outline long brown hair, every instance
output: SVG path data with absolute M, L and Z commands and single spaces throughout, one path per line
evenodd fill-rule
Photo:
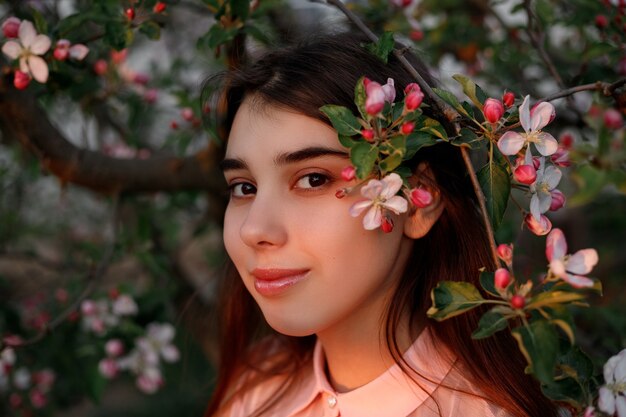
M 357 112 L 354 102 L 354 86 L 361 75 L 384 84 L 389 77 L 394 79 L 398 95 L 402 95 L 402 88 L 413 81 L 392 55 L 387 64 L 363 48 L 364 38 L 353 34 L 341 34 L 318 38 L 299 45 L 270 52 L 248 67 L 228 74 L 225 79 L 225 90 L 222 96 L 226 109 L 225 119 L 226 131 L 231 127 L 236 112 L 245 97 L 254 95 L 256 102 L 291 110 L 330 123 L 318 109 L 325 104 L 343 105 Z M 424 317 L 430 302 L 430 292 L 442 279 L 478 283 L 479 268 L 496 269 L 490 254 L 487 234 L 481 223 L 477 201 L 458 150 L 451 146 L 444 144 L 420 150 L 411 162 L 415 166 L 425 160 L 432 171 L 432 180 L 440 192 L 445 208 L 440 218 L 427 235 L 415 241 L 412 254 L 388 307 L 384 329 L 388 347 L 398 363 L 406 369 L 397 345 L 396 331 L 403 313 L 408 309 L 412 323 Z M 256 303 L 243 285 L 231 264 L 220 291 L 219 322 L 220 353 L 217 386 L 204 416 L 211 416 L 228 407 L 232 400 L 273 375 L 285 375 L 285 383 L 273 400 L 256 411 L 260 416 L 278 402 L 290 383 L 310 360 L 315 337 L 296 338 L 278 334 L 267 326 Z M 456 355 L 466 377 L 481 391 L 485 398 L 516 416 L 556 416 L 556 406 L 542 395 L 538 383 L 523 372 L 526 364 L 509 332 L 500 332 L 488 339 L 477 341 L 470 338 L 483 311 L 475 310 L 447 321 L 430 323 L 429 328 L 436 340 L 445 345 Z M 434 82 L 424 67 L 415 57 L 409 54 L 413 64 L 429 82 Z M 271 344 L 272 352 L 280 352 L 269 366 L 265 353 Z M 243 374 L 254 376 L 243 381 Z

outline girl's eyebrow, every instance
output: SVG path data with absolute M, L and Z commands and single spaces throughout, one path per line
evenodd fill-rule
M 344 151 L 331 148 L 315 146 L 317 147 L 309 147 L 291 152 L 279 153 L 274 159 L 274 163 L 277 165 L 285 165 L 325 156 L 335 156 L 347 159 L 349 158 L 349 154 Z M 225 172 L 231 170 L 244 170 L 249 168 L 245 161 L 239 158 L 225 158 L 220 164 L 221 169 Z

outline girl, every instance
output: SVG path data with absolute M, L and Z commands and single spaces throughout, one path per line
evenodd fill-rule
M 225 216 L 224 242 L 232 263 L 222 290 L 219 372 L 217 386 L 205 416 L 381 417 L 428 416 L 556 416 L 555 406 L 542 395 L 538 384 L 524 373 L 525 361 L 507 331 L 477 342 L 470 337 L 482 312 L 477 310 L 440 323 L 426 319 L 431 291 L 439 280 L 477 281 L 480 267 L 495 269 L 489 254 L 488 240 L 479 217 L 476 199 L 457 148 L 444 144 L 420 149 L 411 162 L 412 180 L 434 196 L 430 205 L 395 216 L 391 233 L 364 229 L 361 219 L 352 217 L 348 209 L 361 198 L 358 191 L 337 199 L 336 190 L 355 185 L 355 181 L 345 181 L 340 172 L 351 162 L 328 120 L 319 109 L 326 104 L 342 105 L 357 113 L 354 103 L 354 88 L 361 75 L 382 83 L 393 77 L 398 94 L 413 81 L 392 55 L 387 65 L 361 45 L 367 42 L 356 35 L 335 35 L 270 53 L 241 71 L 228 75 L 224 94 L 228 140 L 222 168 L 231 193 Z M 415 62 L 425 78 L 427 73 Z

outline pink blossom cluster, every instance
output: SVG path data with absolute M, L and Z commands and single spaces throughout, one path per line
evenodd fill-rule
M 33 372 L 25 366 L 16 366 L 17 360 L 17 356 L 13 347 L 6 347 L 0 353 L 0 394 L 8 395 L 8 404 L 12 409 L 25 415 L 32 409 L 42 409 L 48 404 L 50 392 L 56 379 L 56 374 L 51 369 L 47 368 L 42 369 Z
M 120 294 L 112 299 L 106 299 L 96 300 L 86 299 L 81 303 L 82 323 L 83 329 L 101 336 L 105 334 L 108 330 L 117 326 L 122 318 L 136 315 L 138 311 L 137 305 L 133 298 L 125 294 Z
M 127 355 L 123 355 L 126 350 L 123 342 L 119 339 L 111 339 L 106 342 L 105 347 L 106 356 L 98 363 L 99 371 L 106 379 L 111 379 L 119 375 L 120 371 L 127 371 L 136 377 L 135 382 L 138 389 L 147 394 L 153 394 L 164 385 L 161 369 L 162 362 L 169 363 L 177 362 L 180 357 L 179 349 L 173 344 L 175 333 L 174 327 L 168 323 L 150 323 L 147 327 L 147 331 L 145 335 L 134 340 L 134 345 Z

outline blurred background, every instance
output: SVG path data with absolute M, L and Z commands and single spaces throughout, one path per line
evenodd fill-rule
M 31 77 L 22 78 L 10 54 L 0 56 L 0 333 L 5 344 L 25 344 L 0 353 L 0 416 L 145 416 L 200 415 L 211 394 L 215 355 L 215 288 L 225 257 L 221 236 L 222 217 L 227 195 L 217 163 L 223 151 L 213 103 L 202 99 L 220 86 L 217 80 L 204 86 L 206 77 L 253 60 L 268 47 L 290 43 L 315 34 L 345 30 L 351 26 L 339 11 L 324 3 L 299 0 L 0 0 L 1 45 L 17 41 L 23 49 L 31 42 L 20 28 L 23 21 L 31 21 L 35 32 L 50 39 L 50 48 L 34 55 L 42 57 L 50 75 L 41 81 L 31 63 Z M 626 22 L 624 1 L 555 0 L 372 0 L 347 3 L 377 33 L 393 31 L 396 38 L 415 50 L 447 90 L 463 95 L 451 76 L 459 72 L 473 78 L 490 97 L 501 98 L 506 91 L 514 92 L 517 106 L 527 93 L 536 99 L 583 85 L 582 92 L 555 101 L 558 117 L 548 128 L 572 161 L 559 188 L 569 197 L 565 207 L 548 215 L 555 227 L 563 228 L 571 250 L 596 247 L 601 259 L 592 276 L 603 280 L 604 295 L 591 297 L 589 307 L 576 310 L 577 339 L 599 370 L 606 359 L 626 346 L 626 170 L 625 129 L 626 93 L 618 84 L 605 95 L 593 83 L 614 83 L 626 76 Z M 546 267 L 545 240 L 521 229 L 522 215 L 516 204 L 510 204 L 504 221 L 496 233 L 498 243 L 515 243 L 517 277 L 533 278 Z M 528 196 L 517 191 L 514 198 L 528 210 Z

